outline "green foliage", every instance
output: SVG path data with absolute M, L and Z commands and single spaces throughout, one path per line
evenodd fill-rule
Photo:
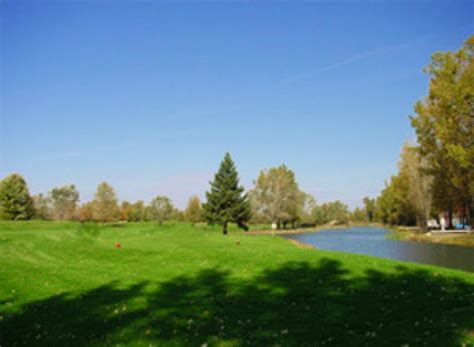
M 107 182 L 103 182 L 98 185 L 92 205 L 92 209 L 93 219 L 97 221 L 106 222 L 117 221 L 119 217 L 120 210 L 119 212 L 118 200 L 115 191 Z
M 390 181 L 382 191 L 376 202 L 376 212 L 375 216 L 377 220 L 383 223 L 395 225 L 414 225 L 417 223 L 424 227 L 426 221 L 429 216 L 431 208 L 431 197 L 429 189 L 430 179 L 425 172 L 417 147 L 407 143 L 402 147 L 401 159 L 399 163 L 399 173 L 392 177 Z
M 150 204 L 147 209 L 147 220 L 153 220 L 158 221 L 161 225 L 165 221 L 170 220 L 175 210 L 173 205 L 171 201 L 168 197 L 164 196 L 158 196 L 151 200 Z
M 170 219 L 177 222 L 183 222 L 186 220 L 184 211 L 183 211 L 178 208 L 174 207 L 172 212 L 171 215 Z
M 200 200 L 198 196 L 192 196 L 189 200 L 186 208 L 184 212 L 185 220 L 186 220 L 194 224 L 203 221 L 203 211 L 202 206 Z
M 316 204 L 316 200 L 312 195 L 300 190 L 299 193 L 299 197 L 296 211 L 297 211 L 295 220 L 304 225 L 309 225 L 313 224 L 312 212 Z
M 377 217 L 382 223 L 401 225 L 416 225 L 416 215 L 415 210 L 410 201 L 408 196 L 410 187 L 408 177 L 402 173 L 392 177 L 390 182 L 381 193 L 381 194 L 377 200 Z
M 432 57 L 432 62 L 424 69 L 431 77 L 428 97 L 416 103 L 414 110 L 417 115 L 409 117 L 417 135 L 421 155 L 428 163 L 428 171 L 433 177 L 432 183 L 433 203 L 436 208 L 452 213 L 456 209 L 461 210 L 464 216 L 468 216 L 469 212 L 474 210 L 474 77 L 474 35 L 472 35 L 460 50 L 453 52 L 437 52 Z
M 348 222 L 350 214 L 347 206 L 338 200 L 337 201 L 324 203 L 320 205 L 316 205 L 313 210 L 312 214 L 314 223 L 317 225 L 328 224 L 326 223 L 344 224 Z
M 57 188 L 53 188 L 49 193 L 49 199 L 52 204 L 52 215 L 55 220 L 70 220 L 74 219 L 78 201 L 79 201 L 79 193 L 75 187 L 72 183 L 71 185 L 67 185 Z
M 33 201 L 29 193 L 27 184 L 23 177 L 17 174 L 12 174 L 0 181 L 0 219 L 13 220 L 26 220 L 31 218 L 34 214 Z
M 371 199 L 370 197 L 364 197 L 363 201 L 364 205 L 364 211 L 366 215 L 366 220 L 370 223 L 371 223 L 375 220 L 376 212 L 376 203 L 375 199 Z
M 421 157 L 419 147 L 406 143 L 405 143 L 402 149 L 401 160 L 399 164 L 400 176 L 406 177 L 408 184 L 408 191 L 406 195 L 407 203 L 406 201 L 407 207 L 411 209 L 410 213 L 414 214 L 418 225 L 421 227 L 425 227 L 426 223 L 429 218 L 432 207 L 432 196 L 430 188 L 432 181 L 432 176 L 428 174 L 429 169 L 427 161 Z
M 33 218 L 39 220 L 48 220 L 52 218 L 51 203 L 50 199 L 42 194 L 41 193 L 37 195 L 35 195 L 31 198 L 33 199 L 34 213 Z
M 294 223 L 302 221 L 307 223 L 310 218 L 311 211 L 315 203 L 314 198 L 310 195 L 300 190 L 293 171 L 283 164 L 277 167 L 273 167 L 267 170 L 262 170 L 254 183 L 254 187 L 249 194 L 252 204 L 254 216 L 261 216 L 256 219 L 271 223 L 275 223 L 279 227 L 289 222 Z
M 350 220 L 356 222 L 363 222 L 368 221 L 366 211 L 358 207 L 356 207 L 350 216 Z
M 203 205 L 204 217 L 210 224 L 220 224 L 223 228 L 223 233 L 227 235 L 227 225 L 232 222 L 236 223 L 243 228 L 247 228 L 246 224 L 251 217 L 251 207 L 246 194 L 244 194 L 244 188 L 239 185 L 239 181 L 238 174 L 233 161 L 229 153 L 226 153 L 218 171 L 214 176 L 214 180 L 210 182 L 211 186 L 211 190 L 206 193 L 207 202 Z
M 129 221 L 136 221 L 134 222 L 140 221 L 144 221 L 146 216 L 146 210 L 145 203 L 141 200 L 138 201 L 131 205 L 131 211 L 129 215 Z

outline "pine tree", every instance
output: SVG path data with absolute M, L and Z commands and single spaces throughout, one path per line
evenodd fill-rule
M 210 182 L 211 187 L 210 191 L 206 193 L 207 202 L 203 205 L 204 215 L 205 219 L 211 224 L 220 224 L 223 228 L 223 234 L 226 235 L 228 223 L 236 223 L 245 230 L 247 230 L 246 222 L 251 218 L 251 211 L 250 204 L 242 186 L 239 186 L 239 181 L 238 174 L 233 161 L 229 153 L 226 153 L 218 171 L 215 175 L 214 181 Z
M 0 181 L 0 219 L 15 220 L 25 220 L 30 219 L 33 214 L 33 201 L 29 193 L 26 181 L 19 174 L 13 174 Z

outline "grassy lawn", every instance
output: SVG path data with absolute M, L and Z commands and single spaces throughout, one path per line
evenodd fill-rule
M 281 238 L 268 236 L 250 236 L 234 230 L 226 237 L 221 235 L 219 228 L 181 224 L 156 225 L 150 222 L 117 226 L 82 225 L 66 222 L 0 222 L 0 346 L 48 346 L 133 345 L 210 346 L 271 345 L 294 346 L 310 345 L 329 346 L 474 346 L 474 274 L 458 271 L 335 252 L 298 248 Z

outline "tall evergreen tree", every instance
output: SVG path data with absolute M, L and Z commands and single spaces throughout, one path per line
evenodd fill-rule
M 33 201 L 30 195 L 27 184 L 23 177 L 17 174 L 13 174 L 0 181 L 0 219 L 15 220 L 26 220 L 31 218 L 33 214 Z
M 207 202 L 203 205 L 204 215 L 205 219 L 211 224 L 220 224 L 223 228 L 223 235 L 227 234 L 228 223 L 236 223 L 245 230 L 247 230 L 246 222 L 251 218 L 251 207 L 247 196 L 244 192 L 244 188 L 239 185 L 239 177 L 233 161 L 229 153 L 226 153 L 218 171 L 215 175 L 214 181 L 210 182 L 211 187 L 210 191 L 206 193 Z

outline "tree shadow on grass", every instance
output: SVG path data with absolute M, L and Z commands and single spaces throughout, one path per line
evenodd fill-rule
M 474 286 L 457 278 L 438 276 L 423 270 L 411 270 L 401 267 L 389 274 L 371 270 L 360 276 L 353 275 L 334 260 L 324 259 L 316 266 L 305 263 L 290 263 L 252 279 L 239 281 L 228 273 L 216 270 L 204 270 L 194 277 L 179 277 L 164 283 L 143 282 L 127 288 L 120 288 L 118 283 L 112 283 L 76 296 L 60 295 L 25 305 L 19 313 L 4 316 L 0 324 L 0 342 L 2 346 L 26 345 L 63 346 L 68 345 L 83 346 L 96 344 L 173 345 L 200 346 L 204 344 L 210 346 L 226 342 L 231 345 L 334 346 L 452 346 L 461 345 L 465 335 L 474 329 Z

